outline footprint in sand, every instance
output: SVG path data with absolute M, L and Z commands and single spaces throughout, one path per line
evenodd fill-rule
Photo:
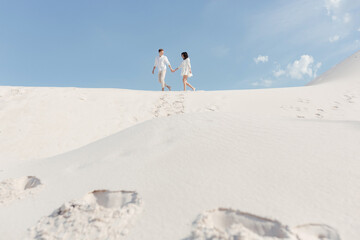
M 219 110 L 219 107 L 215 105 L 211 105 L 205 108 L 207 109 L 205 111 L 215 112 Z
M 161 98 L 160 96 L 159 102 L 156 106 L 155 108 L 154 115 L 156 117 L 164 117 L 184 113 L 184 98 L 185 98 L 184 94 L 170 95 L 172 94 L 164 94 Z
M 218 208 L 218 209 L 207 211 L 200 215 L 193 224 L 193 230 L 191 236 L 185 240 L 210 240 L 214 239 L 221 240 L 289 240 L 340 240 L 338 233 L 332 228 L 326 225 L 314 224 L 310 224 L 298 226 L 293 229 L 287 226 L 282 224 L 278 220 L 273 220 L 236 210 L 225 208 Z
M 302 240 L 340 240 L 340 237 L 336 230 L 329 226 L 322 224 L 304 224 L 306 225 L 301 225 L 296 227 L 292 229 L 295 234 Z
M 309 101 L 311 100 L 307 99 L 298 98 L 297 102 L 302 103 L 306 103 L 307 104 L 311 102 Z
M 200 215 L 194 223 L 192 234 L 189 240 L 211 240 L 209 239 L 228 240 L 238 239 L 245 240 L 251 240 L 270 239 L 274 240 L 278 239 L 289 240 L 298 240 L 294 234 L 290 231 L 288 227 L 275 220 L 272 220 L 235 210 L 224 208 L 219 208 L 219 209 L 208 211 Z
M 294 105 L 296 106 L 288 105 L 284 105 L 280 106 L 280 108 L 286 111 L 288 111 L 295 112 L 295 116 L 299 119 L 304 119 L 308 117 L 307 114 L 308 116 L 309 109 L 308 105 L 304 105 L 305 102 L 306 104 L 310 102 L 308 99 L 300 99 L 299 97 L 298 102 L 302 104 L 300 104 Z
M 324 115 L 322 115 L 326 112 L 324 110 L 319 108 L 320 109 L 315 110 L 318 112 L 315 113 L 315 117 L 317 117 L 319 119 L 323 119 L 324 117 Z
M 354 99 L 353 101 L 354 98 L 354 95 L 349 94 L 345 94 L 344 96 L 345 100 L 349 103 L 354 103 Z
M 335 100 L 333 107 L 332 105 L 332 110 L 338 110 L 339 108 L 340 103 L 336 101 Z
M 96 190 L 85 195 L 82 199 L 70 201 L 64 204 L 59 208 L 54 211 L 51 215 L 41 218 L 36 225 L 28 230 L 28 239 L 88 239 L 86 240 L 105 239 L 109 240 L 122 239 L 128 234 L 129 228 L 133 225 L 137 215 L 139 214 L 142 208 L 142 202 L 137 193 L 133 191 L 120 191 Z
M 13 201 L 17 199 L 21 199 L 33 194 L 37 192 L 41 189 L 42 185 L 41 181 L 37 178 L 33 176 L 26 176 L 28 177 L 23 177 L 11 179 L 7 179 L 1 182 L 0 183 L 0 205 L 8 203 Z
M 22 95 L 26 92 L 24 88 L 20 87 L 21 88 L 12 88 L 10 91 L 10 95 L 13 96 L 17 96 Z

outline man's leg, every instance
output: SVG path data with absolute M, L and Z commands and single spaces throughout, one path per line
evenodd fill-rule
M 162 86 L 162 91 L 164 91 L 164 89 L 166 86 L 169 90 L 170 92 L 171 88 L 171 87 L 167 85 L 166 84 L 165 82 L 166 70 L 160 72 L 162 73 L 159 75 L 159 81 L 161 82 Z
M 164 91 L 164 84 L 163 75 L 163 71 L 159 71 L 158 76 L 158 81 L 160 82 L 162 87 L 162 91 Z
M 164 72 L 163 78 L 164 86 L 166 86 L 167 87 L 170 92 L 171 90 L 171 86 L 170 86 L 165 83 L 166 69 Z

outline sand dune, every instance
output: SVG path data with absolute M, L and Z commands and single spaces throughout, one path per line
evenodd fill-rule
M 204 92 L 153 92 L 112 89 L 51 88 L 13 87 L 0 87 L 0 118 L 3 126 L 0 130 L 0 158 L 10 164 L 33 159 L 53 156 L 85 145 L 142 122 L 159 117 L 167 117 L 175 114 L 209 112 L 219 111 L 251 114 L 255 113 L 269 116 L 279 116 L 292 118 L 342 120 L 357 120 L 360 115 L 358 104 L 360 100 L 360 83 L 357 79 L 360 59 L 360 53 L 358 52 L 314 81 L 311 86 L 294 88 L 253 90 Z M 19 150 L 18 145 L 24 146 Z
M 347 221 L 357 222 L 360 217 L 353 212 L 359 206 L 356 190 L 359 186 L 358 173 L 358 160 L 356 156 L 360 154 L 357 141 L 360 137 L 360 133 L 354 132 L 358 124 L 351 122 L 305 121 L 268 118 L 256 116 L 240 116 L 228 113 L 204 113 L 200 114 L 184 114 L 172 117 L 151 120 L 79 149 L 56 157 L 29 162 L 20 169 L 12 170 L 23 174 L 29 172 L 41 177 L 48 187 L 41 192 L 33 202 L 36 206 L 27 210 L 28 202 L 20 203 L 16 206 L 16 210 L 27 212 L 29 218 L 17 223 L 16 214 L 2 218 L 11 213 L 11 209 L 1 209 L 0 221 L 11 225 L 19 230 L 32 225 L 66 199 L 76 199 L 78 194 L 92 188 L 131 188 L 140 193 L 144 201 L 144 211 L 128 235 L 128 239 L 142 239 L 167 238 L 181 239 L 187 236 L 191 230 L 191 222 L 201 212 L 214 206 L 229 206 L 262 216 L 271 216 L 290 225 L 310 222 L 325 223 L 339 230 L 342 235 L 356 236 L 358 230 Z M 5 228 L 4 232 L 13 237 L 14 232 L 8 232 Z M 346 166 L 341 161 L 345 156 L 347 160 Z M 345 199 L 348 204 L 339 204 Z M 335 143 L 336 147 L 328 148 Z
M 314 80 L 307 85 L 311 86 L 321 84 L 333 85 L 332 84 L 338 85 L 342 85 L 346 84 L 347 86 L 352 85 L 359 86 L 360 82 L 359 81 L 358 76 L 360 76 L 360 71 L 359 67 L 360 61 L 360 53 L 358 52 L 357 52 L 331 69 Z
M 213 236 L 225 239 L 235 239 L 240 236 L 246 239 L 311 239 L 356 239 L 360 234 L 360 215 L 355 211 L 360 208 L 359 148 L 360 96 L 359 74 L 360 64 L 358 52 L 307 87 L 277 89 L 209 92 L 153 92 L 107 89 L 46 88 L 0 87 L 0 141 L 1 181 L 19 176 L 36 176 L 46 187 L 31 196 L 0 206 L 0 233 L 5 239 L 40 238 L 50 239 L 71 238 L 85 232 L 88 239 L 124 238 L 129 239 L 207 239 Z M 141 196 L 141 204 L 133 204 L 134 208 L 143 210 L 141 214 L 133 214 L 135 222 L 126 214 L 108 218 L 116 211 L 122 213 L 124 206 L 132 198 L 122 192 L 92 192 L 94 189 L 132 189 Z M 199 214 L 203 225 L 192 224 Z M 97 216 L 105 221 L 88 221 L 92 216 Z M 223 210 L 207 211 L 223 205 Z M 20 192 L 25 193 L 24 184 Z

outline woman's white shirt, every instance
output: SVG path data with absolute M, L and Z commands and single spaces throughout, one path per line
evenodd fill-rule
M 181 68 L 181 74 L 182 76 L 187 75 L 189 77 L 193 76 L 192 75 L 192 73 L 190 73 L 191 67 L 190 59 L 188 58 L 184 60 L 183 60 L 179 67 L 180 70 Z

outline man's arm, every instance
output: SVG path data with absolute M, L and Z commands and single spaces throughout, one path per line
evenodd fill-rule
M 154 67 L 153 66 L 152 74 L 154 74 L 154 72 L 158 64 L 157 58 L 155 58 Z
M 167 57 L 166 58 L 166 62 L 170 69 L 172 73 L 173 72 L 175 71 L 173 70 L 169 61 Z

